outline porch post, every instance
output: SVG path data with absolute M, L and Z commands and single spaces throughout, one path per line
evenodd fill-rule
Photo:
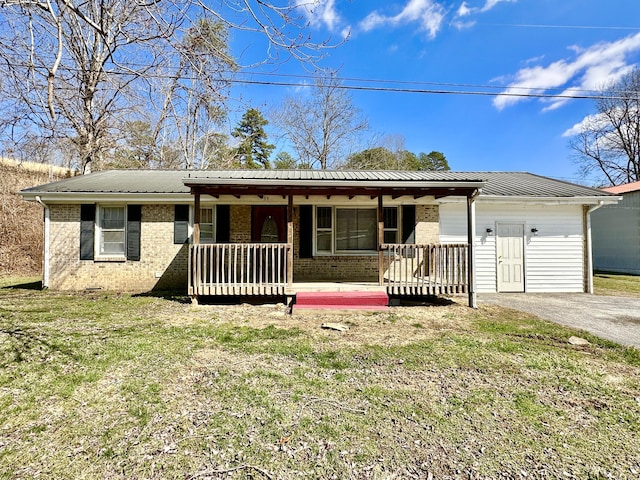
M 197 245 L 200 243 L 200 193 L 196 192 L 194 196 L 194 222 L 193 243 Z
M 477 308 L 476 289 L 475 264 L 475 249 L 476 227 L 475 204 L 475 200 L 480 191 L 476 190 L 471 196 L 467 197 L 467 222 L 468 244 L 468 263 L 467 267 L 468 281 L 468 303 L 470 308 Z
M 294 237 L 294 230 L 293 199 L 293 195 L 290 194 L 288 197 L 287 220 L 287 241 L 288 245 L 287 256 L 288 254 L 287 263 L 287 284 L 292 286 L 293 280 L 293 269 L 294 253 L 293 249 Z
M 384 252 L 382 248 L 382 244 L 384 243 L 384 225 L 383 204 L 383 200 L 382 191 L 378 196 L 377 217 L 378 215 L 378 252 L 379 274 L 379 284 L 380 286 L 384 285 Z

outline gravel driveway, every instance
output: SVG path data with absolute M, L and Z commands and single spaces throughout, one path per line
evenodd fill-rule
M 622 344 L 640 348 L 640 299 L 636 298 L 616 297 L 585 294 L 550 293 L 540 294 L 504 294 L 478 294 L 478 303 L 491 303 L 533 314 L 541 318 L 555 322 L 563 325 L 585 330 L 600 337 Z

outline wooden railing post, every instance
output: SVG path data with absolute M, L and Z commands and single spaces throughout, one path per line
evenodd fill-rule
M 382 276 L 382 284 L 386 286 L 389 293 L 404 295 L 425 295 L 459 293 L 468 292 L 467 273 L 467 266 L 468 244 L 382 244 L 381 251 L 384 259 L 387 263 L 387 267 Z
M 293 247 L 294 243 L 294 225 L 293 202 L 293 195 L 288 195 L 287 222 L 287 243 L 288 245 L 286 255 L 286 281 L 289 286 L 291 286 L 293 282 L 293 273 L 294 251 Z
M 378 226 L 378 252 L 379 274 L 379 284 L 380 286 L 384 285 L 384 272 L 385 270 L 383 245 L 384 243 L 384 224 L 383 201 L 383 197 L 381 191 L 378 196 L 377 214 Z

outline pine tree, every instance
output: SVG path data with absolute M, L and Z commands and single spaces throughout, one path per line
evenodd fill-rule
M 239 123 L 232 133 L 233 137 L 238 138 L 240 141 L 236 149 L 236 156 L 242 168 L 263 168 L 267 169 L 271 168 L 269 158 L 276 145 L 267 143 L 267 135 L 264 129 L 268 122 L 258 110 L 251 108 L 246 111 Z

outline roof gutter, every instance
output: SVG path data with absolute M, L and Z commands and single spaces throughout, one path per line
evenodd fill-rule
M 597 205 L 601 203 L 608 205 L 616 204 L 623 198 L 618 196 L 592 196 L 570 197 L 529 196 L 513 196 L 487 195 L 481 192 L 479 201 L 484 204 L 494 203 L 495 204 L 500 204 L 518 202 L 526 202 L 534 204 L 547 205 Z M 447 198 L 438 199 L 440 203 L 464 203 L 460 198 L 447 197 Z
M 44 207 L 44 233 L 43 264 L 43 275 L 42 284 L 43 288 L 49 288 L 50 270 L 50 209 L 48 205 L 43 202 L 40 196 L 36 196 L 35 200 Z
M 109 192 L 21 192 L 20 194 L 25 201 L 37 201 L 38 197 L 47 202 L 52 203 L 72 203 L 117 202 L 127 203 L 131 202 L 142 203 L 156 203 L 160 202 L 173 203 L 190 203 L 194 200 L 192 194 L 188 192 L 176 193 L 131 193 Z

